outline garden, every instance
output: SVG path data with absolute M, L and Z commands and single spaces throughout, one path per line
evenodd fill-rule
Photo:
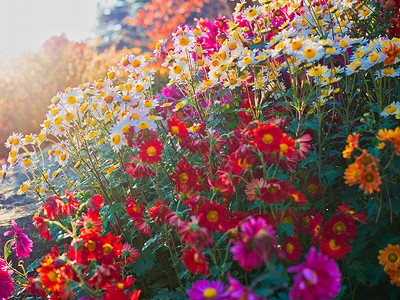
M 367 0 L 261 0 L 238 2 L 230 17 L 200 18 L 192 25 L 182 24 L 171 30 L 171 38 L 158 40 L 151 54 L 117 52 L 120 57 L 115 63 L 102 56 L 99 60 L 106 72 L 100 79 L 89 79 L 52 95 L 38 133 L 12 133 L 5 142 L 9 152 L 0 174 L 3 181 L 13 169 L 20 169 L 26 175 L 17 192 L 34 199 L 40 206 L 32 220 L 43 238 L 55 243 L 53 249 L 28 266 L 23 262 L 36 250 L 29 233 L 15 221 L 1 239 L 6 241 L 0 263 L 0 299 L 218 299 L 222 300 L 301 299 L 400 299 L 400 2 Z M 15 254 L 19 261 L 16 265 L 8 258 Z

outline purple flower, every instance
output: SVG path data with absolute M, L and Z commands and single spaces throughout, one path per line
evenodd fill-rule
M 26 230 L 28 228 L 18 229 L 15 220 L 12 220 L 11 222 L 15 230 L 11 230 L 4 233 L 4 236 L 8 236 L 9 234 L 14 233 L 14 240 L 10 243 L 15 246 L 11 250 L 16 250 L 16 254 L 18 258 L 19 259 L 29 257 L 29 256 L 32 251 L 33 244 L 26 234 L 22 233 L 22 230 Z
M 12 291 L 14 291 L 13 278 L 11 277 L 12 271 L 8 271 L 5 269 L 5 265 L 4 263 L 0 261 L 0 300 L 7 299 L 11 297 L 12 295 Z
M 226 293 L 227 299 L 232 300 L 238 300 L 242 299 L 253 300 L 262 300 L 265 298 L 262 298 L 256 295 L 254 291 L 249 287 L 241 285 L 241 283 L 237 280 L 233 278 L 228 275 L 229 277 L 229 285 L 228 289 Z
M 290 267 L 286 270 L 289 272 L 298 272 L 294 277 L 294 284 L 290 292 L 290 299 L 318 300 L 319 299 L 330 299 L 336 296 L 340 290 L 341 282 L 340 283 L 341 274 L 335 261 L 326 256 L 312 247 L 307 257 L 306 262 L 296 266 Z
M 222 300 L 226 299 L 226 298 L 224 294 L 225 290 L 225 285 L 221 282 L 219 280 L 215 281 L 210 281 L 208 280 L 205 279 L 194 282 L 191 290 L 187 290 L 187 294 L 189 295 L 191 300 L 204 300 L 202 299 Z
M 240 227 L 240 233 L 239 238 L 240 238 L 230 250 L 233 254 L 233 259 L 238 261 L 240 266 L 246 270 L 250 270 L 255 267 L 261 265 L 263 261 L 269 261 L 271 251 L 275 252 L 276 255 L 279 255 L 277 248 L 276 250 L 277 240 L 275 235 L 275 231 L 271 226 L 266 224 L 265 220 L 261 216 L 256 219 L 252 218 L 246 222 L 243 222 Z

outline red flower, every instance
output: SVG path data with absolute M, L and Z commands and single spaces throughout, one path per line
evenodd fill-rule
M 116 236 L 115 234 L 108 233 L 107 236 L 102 236 L 102 246 L 99 250 L 100 252 L 100 256 L 98 260 L 102 262 L 103 263 L 113 263 L 116 258 L 121 255 L 123 250 L 123 246 L 120 242 L 121 238 Z
M 366 224 L 367 222 L 367 218 L 361 213 L 356 213 L 353 209 L 352 211 L 346 203 L 341 204 L 336 211 L 339 213 L 341 213 L 362 223 Z
M 268 151 L 272 152 L 280 150 L 280 146 L 282 135 L 282 131 L 275 125 L 269 123 L 261 125 L 251 131 L 250 136 L 255 144 L 255 148 L 263 152 Z
M 226 204 L 218 204 L 215 202 L 211 203 L 209 202 L 199 208 L 199 225 L 205 227 L 214 232 L 217 231 L 224 233 L 225 231 L 225 224 L 228 220 L 227 216 L 229 212 L 226 208 Z
M 186 243 L 186 245 L 190 245 L 192 248 L 196 248 L 202 251 L 206 247 L 212 247 L 214 243 L 213 242 L 212 236 L 210 232 L 207 228 L 198 225 L 198 219 L 192 215 L 192 222 L 184 222 L 180 228 L 179 227 L 179 232 L 182 236 L 181 241 Z
M 197 183 L 198 176 L 197 175 L 195 168 L 192 166 L 187 162 L 185 156 L 178 164 L 176 172 L 176 174 L 170 176 L 174 181 L 174 185 L 177 186 L 178 190 L 179 193 L 183 193 L 188 194 L 192 191 L 193 191 Z
M 265 203 L 269 203 L 274 204 L 272 203 L 280 202 L 283 200 L 288 198 L 289 187 L 287 183 L 283 181 L 278 181 L 278 179 L 270 179 L 272 180 L 268 180 L 260 190 L 260 197 L 264 202 Z
M 161 155 L 164 148 L 160 140 L 150 140 L 145 143 L 140 145 L 139 148 L 140 149 L 139 156 L 141 160 L 150 164 L 157 163 L 162 161 Z
M 290 158 L 295 151 L 294 146 L 295 146 L 295 142 L 291 137 L 286 135 L 287 134 L 283 134 L 279 143 L 279 146 L 280 154 L 289 158 Z
M 107 286 L 106 290 L 106 294 L 104 295 L 103 300 L 109 300 L 122 299 L 120 300 L 128 299 L 126 293 L 125 295 L 125 291 L 129 290 L 130 288 L 133 284 L 135 280 L 132 277 L 128 277 L 124 280 L 119 280 L 118 282 L 114 283 L 111 285 Z
M 296 263 L 299 259 L 303 249 L 299 241 L 297 236 L 292 237 L 288 236 L 285 241 L 282 245 L 282 249 L 287 258 L 290 263 Z
M 100 195 L 96 195 L 89 199 L 88 204 L 88 209 L 94 212 L 98 212 L 100 208 L 104 206 L 103 199 L 104 198 Z
M 37 213 L 36 212 L 33 218 L 32 218 L 35 223 L 36 228 L 41 228 L 41 231 L 39 235 L 46 239 L 51 240 L 52 240 L 51 235 L 50 237 L 50 232 L 45 220 Z
M 134 263 L 136 262 L 135 259 L 139 258 L 140 254 L 138 250 L 126 242 L 125 243 L 123 246 L 123 249 L 124 257 L 126 257 L 127 263 L 126 261 L 126 266 L 128 266 L 131 262 Z
M 154 221 L 160 222 L 160 221 L 164 223 L 166 222 L 166 217 L 170 212 L 169 208 L 166 202 L 162 201 L 157 201 L 155 205 L 152 207 L 148 209 L 149 215 L 151 220 L 156 220 Z
M 155 173 L 147 166 L 140 162 L 140 160 L 135 157 L 132 156 L 129 162 L 124 165 L 127 167 L 126 172 L 128 174 L 132 174 L 130 175 L 134 178 L 150 178 L 151 176 L 155 176 Z
M 330 238 L 326 237 L 323 236 L 319 242 L 319 247 L 322 252 L 327 255 L 335 259 L 343 259 L 346 254 L 351 252 L 351 248 L 350 244 L 347 243 L 349 242 L 341 242 L 338 240 L 334 238 Z
M 354 223 L 354 219 L 349 218 L 345 216 L 339 215 L 333 215 L 330 220 L 326 222 L 324 227 L 323 234 L 324 238 L 329 238 L 337 240 L 340 242 L 347 242 L 350 240 L 355 239 L 356 235 L 356 226 Z
M 323 219 L 322 215 L 318 214 L 317 215 L 310 217 L 308 228 L 308 230 L 312 237 L 311 242 L 312 244 L 316 244 L 320 237 L 321 233 L 321 227 Z
M 90 210 L 89 209 L 88 214 L 82 213 L 82 221 L 77 221 L 77 226 L 83 226 L 80 230 L 81 232 L 85 232 L 93 230 L 93 231 L 100 232 L 102 231 L 102 222 L 98 213 L 99 212 L 94 212 Z
M 198 270 L 200 275 L 204 275 L 208 276 L 210 273 L 209 266 L 208 268 L 207 258 L 202 254 L 196 250 L 190 249 L 184 249 L 183 252 L 184 253 L 182 258 L 183 262 L 188 270 L 192 273 L 195 274 Z
M 294 190 L 294 186 L 290 186 L 289 197 L 290 195 L 290 200 L 294 203 L 300 206 L 306 205 L 308 204 L 308 200 L 306 199 L 305 195 L 300 192 L 301 191 L 296 191 Z
M 168 128 L 172 135 L 175 135 L 183 139 L 187 137 L 188 135 L 188 131 L 186 127 L 185 123 L 178 121 L 180 120 L 175 118 L 171 118 L 167 120 L 167 124 Z

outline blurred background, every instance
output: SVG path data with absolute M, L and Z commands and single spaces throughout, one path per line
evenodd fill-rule
M 169 38 L 176 27 L 180 25 L 194 25 L 199 18 L 207 18 L 211 20 L 220 15 L 230 16 L 236 5 L 235 1 L 223 0 L 188 1 L 182 0 L 22 0 L 16 1 L 0 0 L 0 160 L 6 161 L 8 151 L 3 144 L 14 131 L 26 134 L 39 132 L 52 97 L 59 91 L 87 82 L 92 82 L 105 76 L 109 68 L 117 63 L 121 57 L 128 53 L 145 54 L 153 51 L 153 47 L 158 40 Z

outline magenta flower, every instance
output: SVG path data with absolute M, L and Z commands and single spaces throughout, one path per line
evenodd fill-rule
M 232 300 L 242 299 L 253 300 L 263 300 L 264 298 L 257 296 L 253 290 L 250 287 L 244 286 L 237 280 L 233 278 L 228 275 L 229 279 L 229 286 L 227 291 L 225 295 L 226 295 L 227 299 Z
M 0 298 L 1 300 L 10 298 L 12 295 L 13 290 L 14 292 L 13 278 L 11 277 L 12 271 L 9 271 L 5 269 L 5 265 L 4 263 L 0 261 Z
M 216 281 L 211 281 L 204 279 L 193 283 L 192 289 L 191 290 L 187 290 L 187 294 L 189 295 L 191 300 L 204 300 L 202 299 L 222 300 L 226 299 L 225 294 L 224 296 L 225 289 L 226 289 L 224 284 L 218 280 Z
M 290 299 L 314 300 L 323 299 L 330 299 L 336 296 L 340 290 L 341 282 L 340 283 L 341 274 L 335 261 L 326 256 L 320 252 L 317 252 L 316 248 L 312 246 L 305 262 L 299 265 L 290 267 L 286 270 L 289 272 L 298 272 L 294 277 L 294 284 L 290 292 Z
M 22 233 L 22 230 L 26 230 L 28 228 L 18 229 L 15 220 L 12 220 L 11 222 L 15 230 L 11 230 L 4 233 L 4 236 L 8 236 L 9 234 L 14 233 L 14 240 L 10 243 L 15 246 L 11 250 L 16 250 L 16 254 L 18 258 L 19 259 L 29 257 L 29 256 L 32 251 L 33 244 L 26 234 Z
M 261 216 L 254 220 L 253 216 L 250 220 L 241 224 L 239 239 L 230 250 L 233 254 L 233 259 L 238 261 L 240 266 L 246 270 L 249 270 L 257 266 L 260 266 L 264 261 L 268 261 L 272 250 L 278 256 L 278 251 L 276 247 L 277 243 L 277 239 L 275 235 L 275 231 L 272 226 L 266 224 L 266 222 Z

